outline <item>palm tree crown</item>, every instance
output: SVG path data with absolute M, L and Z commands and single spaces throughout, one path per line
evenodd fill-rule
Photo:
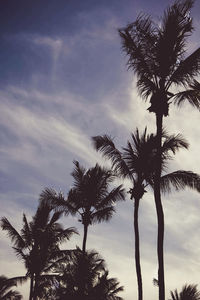
M 106 157 L 111 160 L 113 172 L 118 176 L 130 179 L 133 185 L 134 186 L 130 189 L 131 199 L 137 197 L 141 198 L 143 195 L 147 186 L 154 187 L 156 163 L 156 156 L 157 148 L 156 150 L 157 137 L 153 134 L 147 134 L 147 128 L 141 135 L 137 128 L 136 131 L 131 134 L 131 140 L 127 141 L 127 146 L 122 148 L 122 151 L 118 150 L 115 145 L 112 138 L 106 135 L 93 137 L 93 143 L 96 150 L 101 152 Z M 200 178 L 198 174 L 188 171 L 179 170 L 168 174 L 166 174 L 168 161 L 173 159 L 172 154 L 174 155 L 179 149 L 183 148 L 187 149 L 189 145 L 187 141 L 180 134 L 176 135 L 169 135 L 163 131 L 162 138 L 161 156 L 162 162 L 161 164 L 162 168 L 161 190 L 164 192 L 170 192 L 172 187 L 178 190 L 187 187 L 200 191 Z
M 194 2 L 193 0 L 186 0 L 180 1 L 178 0 L 166 10 L 160 24 L 156 25 L 149 16 L 141 15 L 135 21 L 119 31 L 122 41 L 123 49 L 128 56 L 128 64 L 129 68 L 133 69 L 137 76 L 137 85 L 140 93 L 145 99 L 150 98 L 150 106 L 147 110 L 156 114 L 157 140 L 157 151 L 155 175 L 154 190 L 154 194 L 158 225 L 157 245 L 158 265 L 159 300 L 165 300 L 164 262 L 164 214 L 162 204 L 160 191 L 161 171 L 161 145 L 163 125 L 163 116 L 167 116 L 169 112 L 169 105 L 173 102 L 179 105 L 186 100 L 200 110 L 200 85 L 195 78 L 200 72 L 200 47 L 187 57 L 185 57 L 186 39 L 193 32 L 192 20 L 190 16 L 190 11 Z M 181 86 L 181 90 L 177 91 L 177 86 Z
M 74 253 L 71 260 L 66 262 L 62 262 L 59 266 L 56 271 L 60 274 L 57 278 L 59 284 L 59 288 L 57 290 L 57 294 L 61 297 L 58 299 L 64 299 L 91 300 L 95 299 L 98 300 L 122 300 L 122 298 L 118 296 L 118 292 L 123 291 L 123 287 L 119 286 L 117 279 L 113 278 L 108 278 L 108 272 L 105 267 L 105 262 L 102 258 L 97 252 L 93 250 L 84 252 L 78 248 Z
M 187 285 L 183 286 L 182 290 L 178 295 L 178 291 L 176 289 L 173 293 L 172 291 L 170 292 L 171 296 L 171 299 L 169 300 L 200 300 L 200 293 L 197 289 L 197 285 Z
M 55 266 L 57 261 L 65 257 L 70 254 L 70 250 L 60 250 L 59 246 L 64 240 L 68 240 L 76 231 L 75 228 L 71 228 L 65 229 L 57 222 L 61 215 L 61 212 L 56 212 L 51 215 L 52 208 L 49 201 L 43 197 L 46 195 L 42 192 L 40 199 L 40 203 L 35 215 L 29 223 L 24 213 L 23 218 L 23 226 L 20 232 L 20 234 L 5 217 L 1 219 L 1 225 L 2 229 L 7 231 L 9 237 L 14 245 L 13 249 L 18 257 L 23 260 L 27 271 L 25 278 L 31 277 L 30 299 L 35 299 L 36 295 L 36 291 L 38 287 L 39 282 L 43 275 L 47 273 Z M 18 280 L 22 280 L 21 276 Z
M 74 161 L 75 166 L 72 174 L 74 181 L 73 188 L 69 191 L 67 200 L 65 200 L 60 194 L 56 201 L 54 196 L 54 202 L 56 206 L 59 206 L 64 209 L 66 213 L 71 213 L 72 215 L 79 214 L 80 220 L 84 227 L 84 232 L 83 249 L 85 249 L 86 244 L 87 232 L 88 226 L 92 224 L 110 220 L 110 219 L 115 211 L 115 203 L 120 200 L 125 200 L 124 191 L 121 184 L 117 187 L 110 190 L 110 185 L 115 178 L 114 174 L 111 171 L 101 167 L 97 163 L 94 167 L 87 170 L 81 166 L 78 161 Z
M 151 134 L 147 134 L 146 128 L 141 135 L 136 128 L 136 132 L 131 135 L 131 141 L 127 141 L 127 146 L 120 151 L 116 148 L 112 138 L 106 135 L 93 137 L 93 141 L 95 149 L 102 152 L 103 155 L 111 160 L 114 173 L 121 177 L 130 179 L 132 183 L 132 188 L 128 191 L 131 195 L 131 199 L 134 199 L 134 221 L 135 243 L 135 257 L 138 286 L 138 299 L 142 300 L 143 296 L 142 283 L 142 279 L 140 263 L 139 231 L 138 220 L 139 202 L 145 192 L 145 188 L 149 185 L 154 188 L 155 183 L 157 144 L 157 136 Z M 161 190 L 164 192 L 170 192 L 172 186 L 176 188 L 177 190 L 182 189 L 186 186 L 200 191 L 200 176 L 192 172 L 179 170 L 168 174 L 161 177 Z M 161 171 L 166 173 L 167 165 L 167 161 L 172 158 L 171 153 L 175 154 L 179 148 L 187 148 L 188 144 L 181 135 L 169 136 L 163 132 L 163 138 L 161 150 Z
M 1 275 L 0 278 L 0 299 L 2 300 L 11 299 L 16 300 L 20 300 L 22 299 L 22 295 L 17 291 L 13 291 L 11 288 L 15 287 L 17 284 L 17 280 L 16 280 L 13 278 L 9 279 L 5 276 Z
M 193 0 L 185 0 L 183 1 L 177 1 L 165 11 L 161 24 L 157 25 L 151 20 L 150 16 L 140 15 L 135 22 L 131 23 L 125 28 L 118 30 L 122 40 L 123 49 L 128 56 L 128 64 L 129 68 L 134 70 L 138 78 L 137 85 L 141 94 L 145 98 L 150 97 L 151 105 L 148 110 L 157 114 L 168 115 L 168 108 L 170 103 L 173 102 L 180 105 L 184 100 L 188 100 L 194 107 L 200 108 L 200 84 L 194 79 L 200 72 L 200 47 L 187 57 L 185 57 L 186 39 L 193 32 L 192 19 L 189 14 L 194 2 Z M 179 85 L 186 89 L 175 93 L 173 88 Z

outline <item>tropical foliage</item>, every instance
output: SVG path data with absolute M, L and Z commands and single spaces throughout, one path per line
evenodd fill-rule
M 140 15 L 136 21 L 119 30 L 122 41 L 122 45 L 123 49 L 128 56 L 128 67 L 134 71 L 137 76 L 137 86 L 141 96 L 150 100 L 149 112 L 155 113 L 157 130 L 157 150 L 154 189 L 154 194 L 158 223 L 157 251 L 158 261 L 159 300 L 165 300 L 164 264 L 163 250 L 164 236 L 164 216 L 160 192 L 162 135 L 163 125 L 163 117 L 169 115 L 169 107 L 170 103 L 180 104 L 186 101 L 199 109 L 200 107 L 200 85 L 195 78 L 200 72 L 200 47 L 187 57 L 185 57 L 186 49 L 186 40 L 193 30 L 192 19 L 189 14 L 194 2 L 193 0 L 185 0 L 183 1 L 177 1 L 166 10 L 161 22 L 157 24 L 153 22 L 150 16 L 144 15 Z M 177 91 L 177 86 L 182 89 Z
M 88 251 L 84 252 L 78 248 L 70 261 L 60 263 L 59 267 L 57 268 L 57 272 L 61 275 L 57 279 L 56 299 L 65 299 L 90 300 L 94 299 L 99 300 L 122 300 L 122 298 L 118 296 L 118 292 L 123 291 L 123 287 L 119 286 L 117 279 L 113 278 L 108 278 L 108 272 L 105 267 L 105 263 L 99 254 L 95 251 Z
M 157 140 L 156 136 L 152 134 L 147 134 L 146 128 L 141 135 L 136 128 L 136 132 L 131 135 L 131 141 L 127 141 L 127 146 L 120 151 L 116 148 L 112 138 L 106 135 L 93 137 L 93 141 L 95 149 L 101 152 L 106 157 L 111 160 L 114 173 L 119 177 L 131 179 L 132 187 L 129 191 L 131 199 L 134 199 L 134 221 L 135 243 L 135 254 L 136 270 L 138 285 L 138 299 L 142 300 L 143 295 L 142 284 L 142 279 L 140 261 L 139 232 L 138 223 L 138 216 L 139 202 L 146 191 L 145 189 L 148 185 L 154 188 L 155 180 L 156 150 L 156 144 Z M 190 171 L 185 171 L 180 170 L 161 176 L 161 192 L 170 192 L 172 185 L 177 190 L 185 188 L 187 186 L 200 192 L 200 176 L 197 174 Z M 162 155 L 161 157 L 162 161 L 162 172 L 166 172 L 167 166 L 167 162 L 173 158 L 171 154 L 175 154 L 180 148 L 188 148 L 188 144 L 180 134 L 175 136 L 173 135 L 170 136 L 163 132 Z
M 56 207 L 60 207 L 64 210 L 66 214 L 70 213 L 75 216 L 77 213 L 80 218 L 79 221 L 83 224 L 84 228 L 84 232 L 82 250 L 86 252 L 86 243 L 88 230 L 88 226 L 93 224 L 98 223 L 105 221 L 109 221 L 115 211 L 115 204 L 117 201 L 124 200 L 124 191 L 121 184 L 114 188 L 110 189 L 110 186 L 115 178 L 114 174 L 110 171 L 96 164 L 95 167 L 91 168 L 87 170 L 80 165 L 78 161 L 74 161 L 75 166 L 73 172 L 71 173 L 74 179 L 73 188 L 69 191 L 68 196 L 66 200 L 60 195 L 56 199 L 54 191 L 52 194 L 52 202 Z
M 62 225 L 57 222 L 61 215 L 61 212 L 55 212 L 51 215 L 52 208 L 49 202 L 44 198 L 44 194 L 42 192 L 40 203 L 35 215 L 29 223 L 24 213 L 23 218 L 23 226 L 20 232 L 17 231 L 5 217 L 1 219 L 1 228 L 6 231 L 14 246 L 13 248 L 16 254 L 24 263 L 27 272 L 24 279 L 30 278 L 30 293 L 29 300 L 36 299 L 41 285 L 44 281 L 45 275 L 49 273 L 56 264 L 59 261 L 70 255 L 70 251 L 66 250 L 60 250 L 59 245 L 64 241 L 69 239 L 76 231 L 74 227 L 63 229 Z M 19 278 L 20 281 L 23 278 Z
M 119 30 L 123 50 L 128 56 L 128 68 L 133 70 L 137 77 L 137 86 L 140 94 L 145 100 L 149 99 L 150 104 L 148 111 L 154 113 L 156 118 L 156 134 L 147 134 L 147 128 L 141 134 L 137 128 L 126 145 L 121 151 L 117 149 L 112 138 L 107 135 L 92 137 L 95 148 L 111 161 L 111 169 L 106 169 L 98 164 L 86 170 L 78 161 L 74 161 L 74 168 L 71 174 L 73 178 L 73 184 L 65 198 L 62 192 L 58 192 L 48 187 L 40 194 L 38 209 L 30 222 L 24 213 L 22 229 L 18 232 L 7 218 L 3 217 L 0 222 L 0 226 L 7 234 L 11 240 L 15 254 L 22 260 L 26 269 L 26 275 L 8 279 L 4 275 L 0 276 L 0 299 L 4 300 L 16 299 L 22 299 L 20 293 L 11 289 L 18 284 L 30 280 L 30 289 L 29 300 L 123 300 L 118 294 L 124 290 L 116 278 L 110 278 L 105 262 L 95 250 L 90 251 L 86 250 L 86 246 L 89 226 L 98 223 L 109 221 L 116 211 L 116 204 L 120 201 L 125 200 L 125 193 L 122 185 L 115 186 L 115 178 L 128 179 L 131 183 L 131 187 L 128 192 L 134 204 L 135 257 L 138 286 L 138 299 L 143 300 L 142 276 L 141 272 L 138 215 L 140 201 L 149 187 L 153 190 L 157 216 L 158 229 L 157 238 L 158 278 L 152 282 L 159 287 L 159 300 L 165 300 L 164 255 L 163 251 L 164 235 L 164 213 L 160 194 L 189 187 L 200 192 L 200 176 L 192 171 L 179 170 L 168 173 L 168 162 L 179 149 L 188 147 L 187 141 L 180 135 L 168 135 L 163 128 L 163 120 L 169 113 L 170 104 L 182 105 L 185 101 L 200 110 L 200 84 L 197 80 L 200 70 L 200 47 L 186 57 L 186 42 L 193 30 L 193 24 L 190 13 L 194 0 L 176 0 L 164 13 L 162 20 L 157 25 L 149 15 L 139 15 L 136 21 Z M 61 216 L 70 214 L 78 217 L 84 229 L 82 248 L 65 249 L 62 244 L 67 241 L 78 231 L 73 227 L 65 229 L 60 222 Z M 171 293 L 171 300 L 200 300 L 200 293 L 195 285 L 185 285 L 180 293 L 176 290 Z
M 12 288 L 17 286 L 17 280 L 13 278 L 10 279 L 5 276 L 1 275 L 0 278 L 0 299 L 3 300 L 7 300 L 11 299 L 16 300 L 20 300 L 22 299 L 22 295 L 17 291 L 16 290 L 12 290 Z
M 173 293 L 172 291 L 170 292 L 171 296 L 171 299 L 169 300 L 200 300 L 200 293 L 197 289 L 197 285 L 184 285 L 180 293 L 179 294 L 177 290 L 176 289 Z

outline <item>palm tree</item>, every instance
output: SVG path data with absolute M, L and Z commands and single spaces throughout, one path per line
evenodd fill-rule
M 60 264 L 56 271 L 60 274 L 57 278 L 59 284 L 57 284 L 58 287 L 55 294 L 55 299 L 66 299 L 73 300 L 71 299 L 83 300 L 122 300 L 122 298 L 118 296 L 118 292 L 123 291 L 123 287 L 119 286 L 117 279 L 113 278 L 108 278 L 108 272 L 105 268 L 105 262 L 97 252 L 93 250 L 84 252 L 78 248 L 70 261 L 60 263 Z
M 170 292 L 171 296 L 171 299 L 169 300 L 200 300 L 200 293 L 197 289 L 197 285 L 185 285 L 184 287 L 183 285 L 182 291 L 178 294 L 177 288 L 173 293 L 172 291 Z
M 14 291 L 10 288 L 17 286 L 17 280 L 15 280 L 15 278 L 8 279 L 6 276 L 1 275 L 0 278 L 0 299 L 3 300 L 21 300 L 22 298 L 22 296 L 18 291 Z
M 190 11 L 194 2 L 193 0 L 184 0 L 182 1 L 177 1 L 165 11 L 161 24 L 156 25 L 149 16 L 140 15 L 135 22 L 131 23 L 125 28 L 119 30 L 123 45 L 123 49 L 128 56 L 128 66 L 137 74 L 137 84 L 140 94 L 146 99 L 150 97 L 150 101 L 151 105 L 148 110 L 156 114 L 157 138 L 157 153 L 154 192 L 158 224 L 157 250 L 158 260 L 159 300 L 165 300 L 164 267 L 163 247 L 164 237 L 164 217 L 161 199 L 160 189 L 161 167 L 161 156 L 163 116 L 168 116 L 169 103 L 175 103 L 179 105 L 186 100 L 195 107 L 200 108 L 200 84 L 195 80 L 195 76 L 200 73 L 200 47 L 185 59 L 186 38 L 191 34 L 193 29 Z M 173 89 L 179 86 L 185 89 L 175 93 Z
M 140 261 L 139 233 L 138 222 L 138 212 L 140 199 L 141 199 L 146 191 L 145 188 L 149 185 L 154 188 L 155 186 L 155 168 L 156 154 L 155 153 L 157 138 L 154 134 L 148 135 L 146 129 L 140 136 L 140 134 L 137 128 L 135 133 L 131 135 L 131 142 L 128 141 L 127 146 L 122 152 L 117 149 L 112 139 L 108 135 L 92 137 L 95 149 L 102 152 L 104 156 L 105 156 L 111 160 L 114 173 L 123 178 L 131 179 L 132 187 L 129 192 L 132 200 L 134 197 L 134 222 L 135 244 L 135 258 L 138 289 L 138 299 L 142 300 L 143 296 L 142 279 Z M 161 181 L 161 190 L 164 192 L 170 192 L 171 186 L 174 186 L 177 190 L 182 189 L 187 186 L 191 188 L 200 190 L 200 177 L 196 174 L 192 172 L 179 170 L 162 176 Z M 166 166 L 167 160 L 171 158 L 170 152 L 174 153 L 181 148 L 187 148 L 188 144 L 182 137 L 181 135 L 173 136 L 169 136 L 163 133 L 162 158 L 162 172 L 166 171 Z
M 109 185 L 114 181 L 115 177 L 112 172 L 106 169 L 101 167 L 97 164 L 94 167 L 87 170 L 80 165 L 78 161 L 74 161 L 75 166 L 73 172 L 71 173 L 74 179 L 73 188 L 69 191 L 67 201 L 60 195 L 56 198 L 54 193 L 52 193 L 52 200 L 55 206 L 64 209 L 66 214 L 70 213 L 74 215 L 78 214 L 80 217 L 80 221 L 84 227 L 84 231 L 82 247 L 83 252 L 87 251 L 86 250 L 86 245 L 88 230 L 88 226 L 98 222 L 109 221 L 115 211 L 114 206 L 116 202 L 125 198 L 124 194 L 124 190 L 122 188 L 122 184 L 113 189 L 109 190 Z
M 55 266 L 57 262 L 63 259 L 71 254 L 70 250 L 60 250 L 59 245 L 64 241 L 69 239 L 77 231 L 73 227 L 65 229 L 57 222 L 60 217 L 62 212 L 55 212 L 51 215 L 52 208 L 49 201 L 45 197 L 45 193 L 41 193 L 40 200 L 41 200 L 35 215 L 29 223 L 24 213 L 23 218 L 23 226 L 20 232 L 20 234 L 5 217 L 1 219 L 1 228 L 7 232 L 14 246 L 13 248 L 17 256 L 24 261 L 27 272 L 24 277 L 19 277 L 19 281 L 30 278 L 30 291 L 29 300 L 36 299 L 40 284 L 45 276 Z

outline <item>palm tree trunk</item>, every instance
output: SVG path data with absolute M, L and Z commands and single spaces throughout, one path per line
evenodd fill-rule
M 84 234 L 83 241 L 82 250 L 84 254 L 86 250 L 86 245 L 87 235 L 88 229 L 88 225 L 84 224 Z
M 157 244 L 158 266 L 158 273 L 159 295 L 159 300 L 165 300 L 165 291 L 164 272 L 164 256 L 163 252 L 164 240 L 164 216 L 162 204 L 161 199 L 160 187 L 161 169 L 161 154 L 162 132 L 162 127 L 163 115 L 161 114 L 156 114 L 157 134 L 157 153 L 156 168 L 155 172 L 154 193 L 155 201 L 157 216 L 158 227 Z
M 33 294 L 33 289 L 34 279 L 34 275 L 31 275 L 30 282 L 30 287 L 29 300 L 32 300 Z
M 143 298 L 142 281 L 141 271 L 140 260 L 140 256 L 139 239 L 139 231 L 138 222 L 138 218 L 139 200 L 141 199 L 135 199 L 134 208 L 134 222 L 135 240 L 135 259 L 136 271 L 138 287 L 138 300 L 142 300 Z
M 39 277 L 36 273 L 35 277 L 35 281 L 33 293 L 33 300 L 37 300 L 37 296 L 38 282 L 38 277 Z

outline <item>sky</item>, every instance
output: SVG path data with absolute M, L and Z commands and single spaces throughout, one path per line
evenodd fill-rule
M 136 78 L 132 71 L 127 71 L 127 58 L 122 51 L 118 29 L 134 21 L 140 13 L 151 15 L 155 22 L 160 22 L 163 11 L 172 1 L 166 0 L 136 0 L 83 0 L 53 0 L 19 1 L 8 0 L 0 2 L 0 38 L 1 42 L 0 61 L 0 189 L 1 217 L 6 216 L 17 230 L 21 229 L 23 212 L 30 220 L 37 208 L 39 195 L 46 186 L 66 195 L 73 183 L 71 172 L 73 168 L 73 160 L 77 160 L 88 169 L 97 163 L 106 164 L 100 155 L 94 151 L 91 141 L 92 136 L 108 134 L 115 138 L 116 145 L 121 149 L 137 126 L 142 131 L 147 125 L 149 132 L 155 132 L 155 116 L 147 111 L 148 105 L 139 97 L 136 87 Z M 165 260 L 166 298 L 170 298 L 170 290 L 179 289 L 186 283 L 199 284 L 200 256 L 200 243 L 199 239 L 200 229 L 200 198 L 197 192 L 187 190 L 162 196 L 165 215 Z M 116 277 L 125 289 L 121 296 L 126 300 L 136 299 L 137 293 L 134 259 L 133 205 L 127 194 L 126 201 L 116 206 L 116 213 L 109 223 L 90 226 L 88 236 L 88 249 L 94 249 L 102 255 L 106 262 L 111 276 Z M 139 220 L 141 243 L 141 262 L 144 291 L 144 300 L 154 300 L 158 294 L 158 289 L 151 283 L 157 274 L 156 239 L 157 223 L 153 195 L 150 190 L 143 198 L 140 205 Z M 170 116 L 164 119 L 164 125 L 171 134 L 181 133 L 190 142 L 190 151 L 182 150 L 170 164 L 169 171 L 181 169 L 199 172 L 200 163 L 198 138 L 199 134 L 199 112 L 187 104 L 180 108 L 170 107 Z M 0 249 L 1 273 L 9 277 L 26 274 L 23 263 L 17 260 L 11 246 L 11 242 L 5 233 L 1 231 Z M 187 45 L 188 54 L 199 46 L 200 36 L 200 2 L 196 1 L 191 14 L 193 18 L 195 30 Z M 69 249 L 82 244 L 82 227 L 76 218 L 66 217 L 61 220 L 65 227 L 76 226 L 81 236 L 74 237 L 65 245 Z M 24 300 L 28 298 L 28 286 L 19 287 L 24 296 Z M 125 182 L 125 187 L 129 188 L 129 183 Z

